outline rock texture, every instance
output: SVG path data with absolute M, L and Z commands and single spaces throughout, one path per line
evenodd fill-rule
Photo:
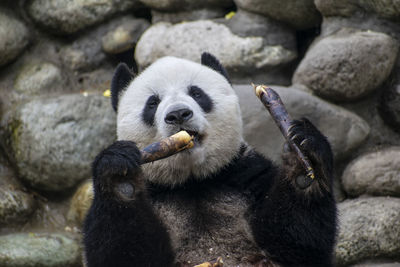
M 151 11 L 152 17 L 152 23 L 154 24 L 160 22 L 178 23 L 180 22 L 202 20 L 219 18 L 223 18 L 226 12 L 221 9 L 215 9 L 201 8 L 203 9 L 198 9 L 185 11 L 169 12 L 154 10 Z
M 202 1 L 194 0 L 139 0 L 147 6 L 153 9 L 164 11 L 175 11 L 190 10 L 209 7 L 209 8 L 216 7 L 228 7 L 232 5 L 232 0 L 206 0 Z
M 400 263 L 398 262 L 371 262 L 367 263 L 363 263 L 354 265 L 351 266 L 354 267 L 400 267 Z
M 295 51 L 297 50 L 297 41 L 295 32 L 293 29 L 282 23 L 261 15 L 253 13 L 248 12 L 243 10 L 239 10 L 232 18 L 219 20 L 217 22 L 227 25 L 232 32 L 232 33 L 241 37 L 246 37 L 257 36 L 261 37 L 266 45 L 282 45 L 284 48 Z
M 347 166 L 343 174 L 342 181 L 344 188 L 349 195 L 354 196 L 358 196 L 363 194 L 378 195 L 400 196 L 400 147 L 389 147 L 389 148 L 366 154 L 356 159 Z
M 115 138 L 115 116 L 108 99 L 102 96 L 90 95 L 86 97 L 81 94 L 72 94 L 46 99 L 37 99 L 20 106 L 13 116 L 10 126 L 11 130 L 11 143 L 20 176 L 33 187 L 45 191 L 61 191 L 70 188 L 83 179 L 90 177 L 90 164 L 98 152 L 106 146 L 112 143 Z
M 6 266 L 15 267 L 19 266 L 30 267 L 68 267 L 79 266 L 80 260 L 80 256 L 79 243 L 61 234 L 33 233 L 28 234 L 11 234 L 3 236 L 0 236 L 0 266 Z
M 63 79 L 62 73 L 60 69 L 52 63 L 45 62 L 41 63 L 27 65 L 22 68 L 15 82 L 14 89 L 16 92 L 24 94 L 26 96 L 33 96 L 41 94 L 45 94 L 57 92 L 61 92 L 65 86 Z
M 144 68 L 159 58 L 167 55 L 181 57 L 195 61 L 199 61 L 202 52 L 207 51 L 217 56 L 225 67 L 232 72 L 243 72 L 247 73 L 261 71 L 266 68 L 278 67 L 294 60 L 296 56 L 296 52 L 285 48 L 280 45 L 264 45 L 264 41 L 262 37 L 240 37 L 232 33 L 227 26 L 210 21 L 197 21 L 173 25 L 169 23 L 158 23 L 149 28 L 142 36 L 137 45 L 135 52 L 135 57 L 136 61 L 141 68 Z
M 305 85 L 319 96 L 336 101 L 348 101 L 358 99 L 368 94 L 379 87 L 389 75 L 394 65 L 398 49 L 398 44 L 389 36 L 381 33 L 365 31 L 358 31 L 349 29 L 345 29 L 335 34 L 322 39 L 316 42 L 307 53 L 295 72 L 293 79 L 293 83 L 300 83 Z
M 22 224 L 28 221 L 31 215 L 37 207 L 37 202 L 34 198 L 32 194 L 28 193 L 27 190 L 20 185 L 9 163 L 0 152 L 0 228 L 10 226 Z
M 64 45 L 61 49 L 61 58 L 65 66 L 72 70 L 81 72 L 93 70 L 107 63 L 107 56 L 104 52 L 112 54 L 117 54 L 126 51 L 130 49 L 133 50 L 135 44 L 143 31 L 150 25 L 145 19 L 139 19 L 130 15 L 120 17 L 116 18 L 89 31 L 70 42 Z
M 312 27 L 317 26 L 321 20 L 321 17 L 314 4 L 313 0 L 286 0 L 282 1 L 276 0 L 271 0 L 267 1 L 263 0 L 235 0 L 236 5 L 240 8 L 249 11 L 256 13 L 261 14 L 274 19 L 286 23 L 295 28 L 300 29 L 304 29 Z
M 351 17 L 349 16 L 360 14 L 364 16 L 375 15 L 382 18 L 391 20 L 396 21 L 400 21 L 400 2 L 393 0 L 369 0 L 371 1 L 359 0 L 350 1 L 342 0 L 315 0 L 315 4 L 320 12 L 325 16 L 336 16 Z
M 14 17 L 10 15 L 10 12 L 2 9 L 0 9 L 0 66 L 5 65 L 14 60 L 24 49 L 29 43 L 30 39 L 30 35 L 28 30 L 24 23 L 18 20 Z
M 73 0 L 69 1 L 59 0 L 34 0 L 29 4 L 28 11 L 31 17 L 40 25 L 47 28 L 56 34 L 69 34 L 77 32 L 88 27 L 99 23 L 119 12 L 130 9 L 136 5 L 138 1 L 134 0 L 104 0 L 100 1 L 94 0 Z
M 149 23 L 143 19 L 133 19 L 131 18 L 121 22 L 117 28 L 111 30 L 105 34 L 102 38 L 102 47 L 105 52 L 111 54 L 118 54 L 134 48 L 138 40 L 144 31 L 149 27 Z
M 310 94 L 293 87 L 286 88 L 279 86 L 271 86 L 281 97 L 289 113 L 294 118 L 306 117 L 320 129 L 323 134 L 327 136 L 332 146 L 335 156 L 339 158 L 343 158 L 360 145 L 361 145 L 369 133 L 370 129 L 368 123 L 356 115 L 338 106 L 330 104 L 323 100 Z M 260 152 L 276 160 L 280 158 L 284 140 L 276 125 L 265 108 L 256 96 L 252 87 L 248 85 L 235 85 L 234 87 L 237 94 L 238 94 L 244 123 L 244 131 L 245 139 Z
M 360 261 L 376 258 L 398 258 L 400 254 L 400 244 L 399 240 L 400 226 L 400 199 L 394 198 L 376 197 L 361 199 L 349 200 L 339 204 L 339 212 L 340 230 L 337 243 L 336 252 L 336 258 L 338 266 L 345 266 Z
M 11 188 L 0 188 L 0 225 L 3 225 L 13 223 L 25 222 L 33 212 L 35 208 L 35 202 L 32 196 L 19 190 L 15 190 Z

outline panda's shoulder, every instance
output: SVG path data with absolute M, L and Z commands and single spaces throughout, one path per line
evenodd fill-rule
M 276 164 L 250 146 L 244 145 L 242 148 L 242 154 L 232 162 L 232 166 L 228 167 L 226 170 L 222 171 L 220 175 L 227 177 L 228 184 L 230 184 L 241 191 L 253 197 L 257 197 L 265 194 L 268 189 L 272 187 L 274 183 L 279 176 L 280 170 Z

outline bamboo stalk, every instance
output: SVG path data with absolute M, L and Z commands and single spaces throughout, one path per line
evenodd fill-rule
M 223 267 L 223 262 L 222 257 L 218 257 L 215 262 L 205 262 L 201 264 L 193 266 L 196 267 Z
M 168 157 L 177 153 L 183 150 L 191 148 L 194 146 L 193 137 L 189 135 L 186 131 L 181 131 L 177 133 L 158 142 L 151 144 L 147 146 L 141 151 L 142 155 L 142 164 L 148 163 Z
M 277 93 L 272 89 L 265 85 L 256 85 L 252 84 L 255 90 L 256 95 L 261 101 L 269 112 L 274 121 L 277 125 L 284 137 L 287 141 L 289 145 L 296 154 L 299 160 L 303 166 L 306 172 L 306 176 L 311 179 L 315 179 L 315 174 L 311 164 L 309 160 L 303 153 L 298 146 L 293 141 L 289 136 L 290 129 L 293 123 L 292 119 L 288 113 L 281 99 Z

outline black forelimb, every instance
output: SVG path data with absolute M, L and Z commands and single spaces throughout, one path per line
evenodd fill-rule
M 114 266 L 118 267 L 139 266 L 173 266 L 174 255 L 166 229 L 154 212 L 147 197 L 140 167 L 141 153 L 133 142 L 123 141 L 117 141 L 98 155 L 93 164 L 93 173 L 94 199 L 84 224 L 84 235 L 85 257 L 88 267 Z
M 251 223 L 255 239 L 272 260 L 286 266 L 332 266 L 333 251 L 336 234 L 336 204 L 332 192 L 332 174 L 333 158 L 330 146 L 325 137 L 307 120 L 295 121 L 291 128 L 290 137 L 301 148 L 303 153 L 310 159 L 316 172 L 315 181 L 307 185 L 298 182 L 298 177 L 306 175 L 304 169 L 293 153 L 286 151 L 283 159 L 284 165 L 280 171 L 280 175 L 274 176 L 274 185 L 267 191 L 263 197 L 257 200 L 253 207 Z

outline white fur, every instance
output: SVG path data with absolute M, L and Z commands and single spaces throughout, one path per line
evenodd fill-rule
M 188 152 L 182 152 L 168 158 L 152 163 L 143 165 L 143 170 L 147 179 L 155 183 L 172 185 L 181 184 L 191 175 L 198 179 L 202 179 L 224 167 L 236 155 L 242 141 L 242 121 L 237 97 L 232 88 L 225 78 L 215 71 L 205 66 L 183 59 L 172 57 L 165 57 L 156 61 L 133 80 L 121 97 L 118 108 L 117 125 L 117 132 L 118 140 L 130 140 L 136 142 L 139 148 L 143 148 L 148 145 L 176 133 L 179 129 L 164 122 L 165 114 L 177 107 L 188 106 L 193 112 L 193 116 L 184 127 L 197 130 L 201 134 L 206 134 L 201 146 L 196 146 Z M 204 113 L 201 107 L 187 94 L 189 85 L 196 85 L 206 92 L 213 102 L 213 110 L 209 113 Z M 146 125 L 142 118 L 142 112 L 148 97 L 156 93 L 162 99 L 156 111 L 154 127 Z

